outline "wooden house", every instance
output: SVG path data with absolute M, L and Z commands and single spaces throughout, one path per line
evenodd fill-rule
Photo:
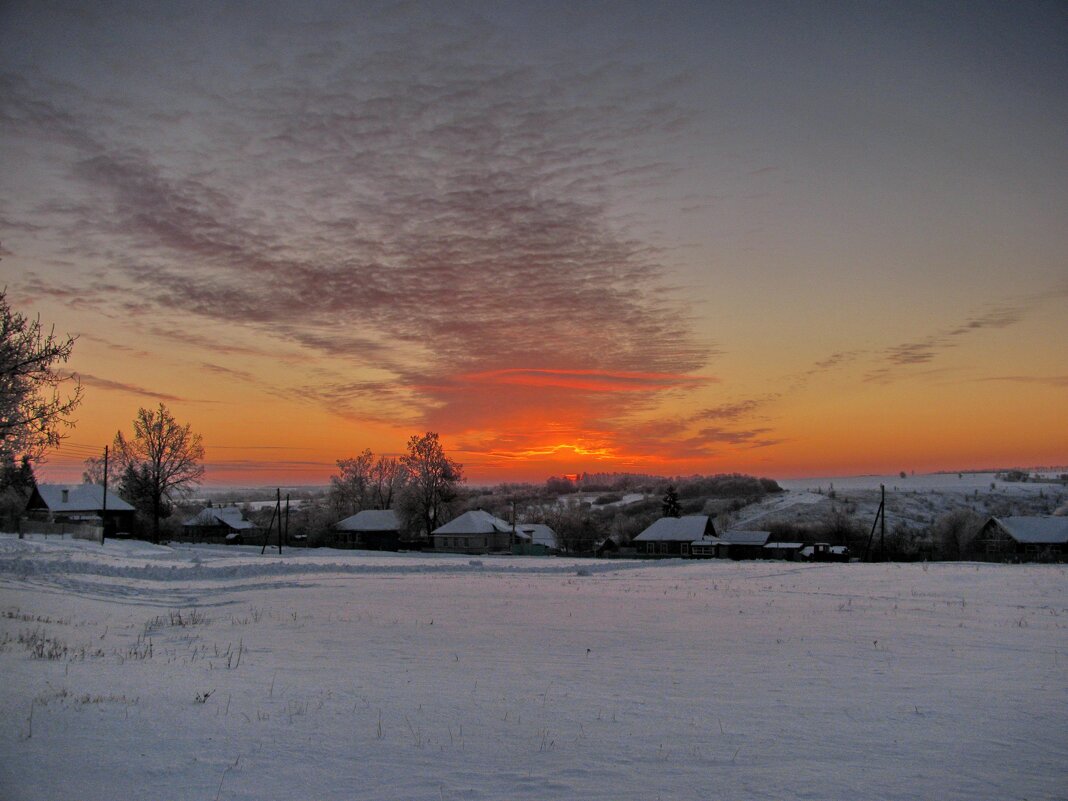
M 342 520 L 334 526 L 335 538 L 334 544 L 338 547 L 360 548 L 370 550 L 383 550 L 396 551 L 400 549 L 401 529 L 401 522 L 395 510 L 363 510 L 356 514 Z
M 235 506 L 217 507 L 210 506 L 203 509 L 194 516 L 183 522 L 183 537 L 191 541 L 198 542 L 235 544 L 254 540 L 256 533 L 255 526 L 252 522 L 245 520 L 241 509 Z
M 40 484 L 34 488 L 27 502 L 26 511 L 28 519 L 44 522 L 77 524 L 103 527 L 104 536 L 112 536 L 134 530 L 135 509 L 111 490 L 105 495 L 102 485 L 86 483 L 79 485 Z
M 719 543 L 710 515 L 690 515 L 679 517 L 661 517 L 634 538 L 633 543 L 639 556 L 684 557 L 692 556 L 694 547 L 702 551 Z
M 1011 516 L 999 518 L 991 517 L 980 530 L 975 540 L 975 547 L 981 556 L 991 559 L 1010 561 L 1064 561 L 1068 556 L 1068 516 Z
M 466 512 L 453 520 L 436 529 L 432 533 L 433 546 L 435 550 L 450 552 L 479 554 L 511 552 L 516 539 L 513 525 L 482 510 L 475 510 Z

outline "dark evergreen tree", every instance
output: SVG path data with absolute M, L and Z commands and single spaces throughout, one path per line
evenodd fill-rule
M 663 516 L 668 517 L 681 517 L 681 508 L 679 495 L 674 485 L 669 485 L 662 501 L 662 506 Z

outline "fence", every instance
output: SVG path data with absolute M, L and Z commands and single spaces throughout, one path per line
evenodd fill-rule
M 48 536 L 53 535 L 68 535 L 75 539 L 94 541 L 98 543 L 103 543 L 103 527 L 86 524 L 62 522 L 48 522 L 23 519 L 19 524 L 19 533 L 20 539 L 27 534 L 36 534 Z

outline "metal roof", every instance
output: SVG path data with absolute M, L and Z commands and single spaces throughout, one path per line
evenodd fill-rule
M 432 533 L 433 535 L 488 534 L 496 532 L 512 532 L 511 524 L 482 510 L 472 510 L 465 513 L 436 529 Z
M 37 484 L 36 491 L 51 512 L 73 512 L 90 511 L 99 512 L 103 510 L 104 500 L 104 489 L 101 485 L 85 483 L 79 485 Z M 134 511 L 133 507 L 110 490 L 107 495 L 107 511 Z
M 342 520 L 335 525 L 335 529 L 342 531 L 363 532 L 373 532 L 400 531 L 400 521 L 394 510 L 364 510 Z
M 990 518 L 996 522 L 1016 541 L 1023 544 L 1068 544 L 1068 517 L 1050 516 L 1014 516 L 999 518 Z
M 706 531 L 710 527 L 709 515 L 690 515 L 681 517 L 663 517 L 656 521 L 633 539 L 637 541 L 674 541 L 691 542 L 705 538 Z

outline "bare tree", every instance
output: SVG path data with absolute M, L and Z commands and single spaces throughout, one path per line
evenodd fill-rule
M 395 500 L 406 484 L 407 474 L 403 466 L 397 458 L 381 456 L 372 468 L 371 477 L 373 505 L 378 509 L 392 509 Z
M 972 544 L 984 521 L 975 511 L 965 508 L 959 508 L 940 516 L 935 522 L 933 531 L 935 543 L 943 558 L 951 560 L 961 559 L 970 553 Z
M 37 461 L 45 449 L 57 446 L 63 437 L 62 428 L 74 426 L 70 416 L 83 399 L 81 387 L 70 374 L 59 370 L 57 366 L 68 361 L 73 349 L 74 337 L 57 337 L 53 328 L 46 331 L 38 318 L 30 319 L 10 309 L 5 290 L 0 292 L 0 453 L 9 455 L 16 460 L 24 456 Z M 68 396 L 60 392 L 61 384 L 74 379 L 74 387 Z
M 457 496 L 459 487 L 464 481 L 462 465 L 448 458 L 443 451 L 437 433 L 427 432 L 424 436 L 413 435 L 408 442 L 408 452 L 400 460 L 407 474 L 407 483 L 404 506 L 412 516 L 417 517 L 428 540 L 434 527 L 441 524 L 443 513 Z
M 87 483 L 99 485 L 105 484 L 105 460 L 103 456 L 86 458 L 83 462 L 84 469 L 82 476 L 83 483 Z M 107 465 L 107 474 L 106 479 L 109 486 L 115 481 L 117 474 L 115 460 L 110 460 Z
M 587 553 L 592 551 L 597 541 L 603 539 L 608 533 L 595 519 L 589 504 L 573 501 L 557 503 L 547 509 L 544 516 L 544 522 L 552 528 L 557 536 L 557 544 L 565 553 Z
M 190 424 L 180 425 L 162 402 L 156 411 L 140 408 L 134 422 L 134 433 L 132 439 L 127 439 L 121 431 L 116 434 L 114 442 L 115 459 L 120 476 L 121 492 L 133 505 L 151 518 L 153 539 L 159 541 L 160 519 L 169 515 L 173 501 L 199 484 L 204 472 L 201 462 L 205 456 L 201 436 L 192 432 Z
M 339 475 L 331 477 L 330 499 L 338 513 L 351 515 L 371 507 L 372 473 L 374 466 L 374 455 L 370 449 L 365 449 L 361 454 L 353 458 L 338 460 Z

